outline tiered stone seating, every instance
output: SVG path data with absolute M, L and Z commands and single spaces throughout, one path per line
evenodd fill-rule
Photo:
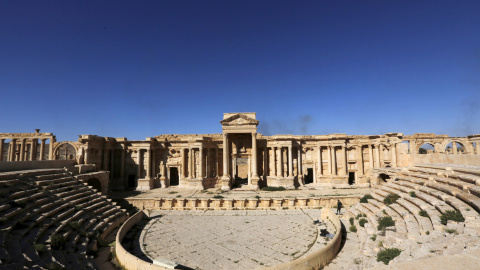
M 94 246 L 98 236 L 105 232 L 110 232 L 114 225 L 118 225 L 126 219 L 125 211 L 85 184 L 77 180 L 68 173 L 61 169 L 49 169 L 4 173 L 0 173 L 0 267 L 5 267 L 9 269 L 38 269 L 52 268 L 53 264 L 66 269 L 93 269 L 97 268 L 89 252 Z M 64 247 L 59 249 L 52 248 L 51 238 L 61 236 L 65 239 Z
M 381 266 L 375 259 L 375 255 L 381 248 L 394 247 L 407 252 L 403 252 L 394 261 L 404 261 L 429 256 L 439 245 L 448 254 L 453 254 L 466 248 L 478 245 L 469 240 L 480 237 L 480 170 L 468 169 L 475 172 L 470 174 L 465 169 L 459 174 L 454 170 L 438 167 L 432 168 L 413 168 L 397 170 L 391 180 L 378 186 L 373 187 L 370 194 L 375 199 L 369 199 L 367 203 L 358 203 L 346 210 L 346 214 L 342 220 L 348 230 L 350 226 L 349 218 L 354 217 L 361 253 L 366 256 L 362 262 L 362 267 L 367 268 Z M 465 217 L 465 222 L 458 223 L 449 221 L 445 226 L 440 221 L 440 216 L 448 211 L 458 211 Z M 383 216 L 390 216 L 395 222 L 395 228 L 386 230 L 385 236 L 377 230 L 378 218 Z M 394 203 L 387 205 L 383 203 L 385 197 L 391 193 L 399 194 L 400 198 Z M 357 216 L 363 214 L 368 221 L 363 228 L 359 226 Z M 427 213 L 428 217 L 419 214 L 423 210 Z M 351 268 L 357 268 L 353 264 Z M 343 269 L 349 269 L 348 265 Z

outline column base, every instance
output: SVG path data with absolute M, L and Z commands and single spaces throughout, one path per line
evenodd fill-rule
M 230 177 L 228 176 L 222 176 L 221 180 L 222 184 L 221 190 L 223 191 L 227 191 L 231 190 L 230 183 Z
M 193 179 L 188 179 L 187 182 L 188 183 L 187 186 L 188 189 L 199 190 L 204 190 L 203 182 L 203 178 L 191 178 Z
M 161 176 L 160 179 L 160 188 L 164 188 L 168 187 L 166 185 L 166 178 L 165 176 Z
M 260 180 L 261 179 L 257 176 L 252 176 L 250 179 L 250 183 L 249 187 L 254 190 L 258 190 L 259 188 L 258 183 Z
M 139 191 L 147 191 L 153 189 L 154 185 L 154 178 L 144 178 L 142 179 L 138 179 L 137 186 L 136 190 Z

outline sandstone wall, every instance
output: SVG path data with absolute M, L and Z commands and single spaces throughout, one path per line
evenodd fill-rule
M 167 210 L 171 209 L 178 210 L 190 210 L 194 209 L 203 210 L 236 210 L 245 209 L 249 210 L 260 209 L 287 209 L 324 208 L 334 208 L 337 204 L 337 200 L 341 200 L 344 207 L 349 207 L 359 201 L 361 196 L 336 196 L 320 198 L 321 197 L 305 198 L 291 198 L 285 199 L 281 198 L 249 199 L 198 199 L 194 198 L 190 199 L 177 198 L 157 199 L 149 199 L 127 198 L 127 201 L 135 207 L 141 210 L 145 209 L 150 210 Z

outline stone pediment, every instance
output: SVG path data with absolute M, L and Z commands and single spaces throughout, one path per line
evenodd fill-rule
M 219 122 L 223 125 L 230 126 L 238 126 L 253 125 L 257 126 L 259 122 L 258 120 L 254 119 L 242 114 L 236 114 L 234 115 L 229 117 Z

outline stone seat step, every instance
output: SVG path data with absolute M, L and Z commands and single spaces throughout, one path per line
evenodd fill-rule
M 456 198 L 453 198 L 449 199 L 450 202 L 458 207 L 462 213 L 466 212 L 464 216 L 473 217 L 476 219 L 480 218 L 479 217 L 480 207 L 480 198 L 472 194 L 465 192 L 461 192 L 456 195 Z M 472 208 L 476 211 L 471 211 L 468 209 Z M 459 201 L 455 203 L 455 199 Z
M 423 231 L 424 232 L 433 230 L 433 226 L 432 223 L 429 218 L 418 215 L 421 209 L 414 204 L 408 201 L 403 198 L 402 198 L 398 200 L 397 199 L 397 203 L 402 206 L 407 210 L 414 216 L 417 221 L 419 225 L 419 230 Z
M 430 205 L 423 200 L 419 199 L 420 198 L 409 197 L 405 197 L 404 199 L 409 202 L 420 208 L 421 210 L 425 210 L 429 216 L 429 218 L 428 218 L 432 224 L 433 228 L 436 230 L 443 230 L 444 226 L 440 222 L 440 218 L 441 212 L 434 206 Z
M 371 202 L 374 200 L 368 200 L 369 202 L 370 203 L 374 205 L 378 208 L 383 210 L 384 206 L 380 205 L 383 204 L 383 201 L 386 195 L 381 195 L 378 192 L 378 190 L 372 190 L 371 195 L 373 197 L 376 202 Z M 381 193 L 383 194 L 385 192 Z M 380 202 L 381 204 L 379 204 Z
M 406 194 L 403 192 L 396 189 L 392 188 L 388 186 L 381 186 L 381 188 L 383 191 L 388 193 L 389 194 L 394 193 L 392 194 L 396 194 L 402 197 L 404 196 L 408 196 L 408 194 Z
M 451 178 L 439 177 L 433 177 L 433 180 L 436 182 L 443 184 L 452 186 L 461 190 L 468 190 L 470 186 L 475 186 L 475 184 L 469 183 L 464 181 Z
M 389 207 L 387 207 L 385 208 L 387 215 L 391 216 L 394 221 L 395 219 L 395 225 L 396 231 L 399 235 L 400 237 L 404 237 L 406 238 L 408 230 L 407 232 L 407 230 L 405 222 L 401 216 L 391 208 Z
M 401 177 L 400 180 L 402 180 L 410 182 L 414 184 L 421 185 L 421 186 L 425 184 L 424 183 L 428 180 L 422 179 L 421 180 L 416 178 L 405 176 L 407 177 Z
M 4 204 L 0 205 L 0 213 L 11 208 L 11 205 L 9 204 Z
M 461 190 L 455 187 L 438 183 L 432 181 L 428 181 L 427 183 L 426 181 L 426 187 L 428 187 L 432 189 L 434 189 L 439 192 L 428 192 L 431 194 L 437 197 L 438 198 L 443 198 L 444 194 L 440 194 L 443 193 L 444 193 L 448 195 L 454 196 L 458 193 L 462 191 Z M 427 190 L 425 189 L 427 188 L 423 187 L 424 190 Z M 434 194 L 438 194 L 439 195 L 434 195 Z
M 66 197 L 61 198 L 65 201 L 70 202 L 76 199 L 80 198 L 85 197 L 91 194 L 91 191 L 89 190 L 79 190 L 79 191 Z
M 480 184 L 480 177 L 478 176 L 469 175 L 465 174 L 456 175 L 458 176 L 456 177 L 461 181 L 462 181 L 479 186 Z
M 400 205 L 400 204 L 395 203 L 390 205 L 390 207 L 398 213 L 403 219 L 405 223 L 407 230 L 407 234 L 409 239 L 417 239 L 420 234 L 419 225 L 414 215 L 413 215 L 407 210 Z
M 383 197 L 384 198 L 389 195 L 389 193 L 384 191 L 380 189 L 374 189 L 371 191 Z
M 59 193 L 55 195 L 59 198 L 64 198 L 64 197 L 68 198 L 69 196 L 77 194 L 86 190 L 86 189 L 82 187 L 82 188 L 75 189 Z
M 74 186 L 79 184 L 79 181 L 71 177 L 67 179 L 64 178 L 55 180 L 54 179 L 55 183 L 52 182 L 42 186 L 43 189 L 48 190 L 56 190 L 61 188 Z
M 380 201 L 376 198 L 372 200 L 368 200 L 368 204 L 369 204 L 375 207 L 378 210 L 375 212 L 381 212 L 386 206 L 383 202 L 383 196 Z
M 0 180 L 0 186 L 2 187 L 9 186 L 13 186 L 21 183 L 20 179 L 10 179 L 6 180 Z
M 359 212 L 365 214 L 367 217 L 373 215 L 374 213 L 369 209 L 362 204 L 358 204 L 356 208 Z
M 18 191 L 10 194 L 9 197 L 10 200 L 13 200 L 21 198 L 26 197 L 33 194 L 37 192 L 37 190 L 33 189 L 27 189 L 29 190 Z
M 366 208 L 368 209 L 373 213 L 375 213 L 381 211 L 380 208 L 373 204 L 369 202 L 370 203 L 365 203 L 361 204 Z
M 59 173 L 51 174 L 37 175 L 33 177 L 35 182 L 43 182 L 44 180 L 49 181 L 61 178 L 64 178 L 68 176 L 72 176 L 69 173 L 65 172 L 61 172 Z
M 102 198 L 99 197 L 95 195 L 91 195 L 87 196 L 88 200 L 82 203 L 78 204 L 81 208 L 86 208 L 92 205 L 102 201 Z M 74 201 L 73 200 L 72 204 L 77 205 L 77 203 Z
M 419 186 L 419 188 L 416 192 L 416 197 L 432 205 L 436 208 L 441 212 L 443 213 L 448 210 L 453 210 L 453 208 L 446 203 L 446 202 L 441 199 L 444 198 L 448 195 L 444 194 L 440 194 L 436 191 L 424 186 Z

